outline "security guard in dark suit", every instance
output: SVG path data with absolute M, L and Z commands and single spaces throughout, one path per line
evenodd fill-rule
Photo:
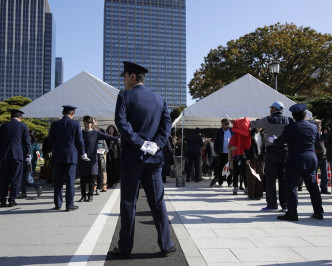
M 195 182 L 199 182 L 200 175 L 201 169 L 200 162 L 201 164 L 201 150 L 203 146 L 203 142 L 202 138 L 200 134 L 200 128 L 196 128 L 195 130 L 195 134 L 191 135 L 190 135 L 186 138 L 187 148 L 188 165 L 187 170 L 187 176 L 186 181 L 190 183 L 190 177 L 191 173 L 192 165 L 194 162 L 195 176 Z
M 134 63 L 124 62 L 124 71 L 121 75 L 124 79 L 125 90 L 118 95 L 115 113 L 115 123 L 122 137 L 121 142 L 121 202 L 120 207 L 121 225 L 118 246 L 112 250 L 117 257 L 126 257 L 130 255 L 133 247 L 136 204 L 139 192 L 140 182 L 143 185 L 152 214 L 155 225 L 158 235 L 158 244 L 161 250 L 161 255 L 166 256 L 176 250 L 170 236 L 169 222 L 164 200 L 164 188 L 161 175 L 163 160 L 163 150 L 171 131 L 171 121 L 167 106 L 164 100 L 157 94 L 146 88 L 143 84 L 147 69 Z
M 8 188 L 10 183 L 10 195 L 8 200 L 9 202 L 8 207 L 16 206 L 17 204 L 15 200 L 19 191 L 21 181 L 23 165 L 23 160 L 31 160 L 30 154 L 24 154 L 22 150 L 29 151 L 31 142 L 30 141 L 27 125 L 21 122 L 24 112 L 17 110 L 11 110 L 11 121 L 3 124 L 0 128 L 0 199 L 0 207 L 6 207 L 6 198 L 8 194 Z
M 284 216 L 278 216 L 277 218 L 281 220 L 294 221 L 298 221 L 298 217 L 297 208 L 298 202 L 297 187 L 301 175 L 310 194 L 312 204 L 314 211 L 313 218 L 318 219 L 323 219 L 323 214 L 322 201 L 318 185 L 316 179 L 316 172 L 318 160 L 315 151 L 315 141 L 318 136 L 317 126 L 305 120 L 307 106 L 304 104 L 295 104 L 289 108 L 295 121 L 285 127 L 280 137 L 274 140 L 274 144 L 279 145 L 287 143 L 289 152 L 286 163 L 285 170 L 288 194 L 288 210 Z M 274 137 L 269 137 L 269 142 L 273 141 Z
M 54 167 L 53 177 L 54 175 L 54 196 L 55 210 L 60 210 L 63 202 L 62 189 L 64 184 L 66 184 L 66 211 L 73 211 L 78 209 L 78 206 L 74 205 L 73 201 L 75 189 L 74 183 L 76 174 L 76 169 L 78 158 L 78 153 L 80 153 L 83 160 L 89 160 L 85 154 L 85 150 L 80 123 L 72 119 L 74 116 L 76 107 L 69 105 L 63 105 L 63 118 L 52 123 L 49 133 L 49 140 L 52 147 L 52 164 Z

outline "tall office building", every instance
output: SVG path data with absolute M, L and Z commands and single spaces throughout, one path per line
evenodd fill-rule
M 46 93 L 54 88 L 55 66 L 55 24 L 47 0 L 0 0 L 0 102 L 13 96 L 22 96 L 30 98 L 33 100 Z
M 110 84 L 119 89 L 123 89 L 123 79 L 119 76 L 123 69 L 123 65 L 122 61 L 129 61 L 137 63 L 149 69 L 146 79 L 145 85 L 149 88 L 159 93 L 167 102 L 170 109 L 176 108 L 181 105 L 186 105 L 186 4 L 185 0 L 105 0 L 104 13 L 104 55 L 103 78 L 105 82 Z
M 55 87 L 56 87 L 62 84 L 63 82 L 63 64 L 62 57 L 56 57 L 55 60 Z

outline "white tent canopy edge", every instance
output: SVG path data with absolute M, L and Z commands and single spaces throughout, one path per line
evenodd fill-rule
M 289 107 L 296 103 L 259 80 L 249 74 L 247 74 L 242 77 L 186 108 L 182 112 L 179 117 L 175 119 L 172 125 L 176 127 L 193 128 L 199 127 L 202 128 L 220 128 L 220 122 L 222 118 L 236 119 L 246 117 L 250 120 L 254 120 L 258 118 L 262 118 L 269 115 L 269 108 L 273 102 L 278 101 L 282 102 L 284 105 L 284 115 L 291 117 L 291 112 L 289 111 Z M 307 113 L 307 118 L 312 118 L 312 114 L 309 110 Z

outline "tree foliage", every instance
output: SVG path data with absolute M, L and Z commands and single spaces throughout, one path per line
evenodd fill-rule
M 0 125 L 8 121 L 10 121 L 10 111 L 14 109 L 19 109 L 21 108 L 32 101 L 31 99 L 25 97 L 19 96 L 15 96 L 5 100 L 4 102 L 0 102 Z M 36 132 L 38 141 L 42 142 L 47 135 L 48 133 L 48 123 L 45 121 L 38 119 L 24 118 L 24 114 L 23 116 L 23 120 L 22 121 L 27 124 L 28 128 L 33 130 Z
M 332 95 L 331 80 L 332 44 L 332 35 L 319 33 L 308 27 L 298 27 L 293 24 L 287 24 L 283 25 L 277 22 L 277 24 L 257 29 L 253 32 L 245 35 L 236 40 L 232 40 L 227 43 L 227 47 L 221 46 L 211 50 L 205 58 L 201 68 L 194 73 L 194 77 L 189 84 L 190 93 L 194 99 L 201 99 L 248 73 L 265 83 L 273 87 L 274 76 L 270 71 L 270 64 L 274 61 L 279 61 L 281 69 L 278 78 L 278 91 L 284 94 L 291 95 L 308 95 L 312 97 L 316 97 L 322 95 Z
M 173 109 L 170 113 L 171 120 L 174 121 L 181 113 L 186 107 L 187 106 L 182 105 L 177 108 Z

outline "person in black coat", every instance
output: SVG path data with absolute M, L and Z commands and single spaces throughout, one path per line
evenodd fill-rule
M 111 140 L 107 140 L 109 141 L 106 141 L 108 149 L 108 152 L 106 156 L 106 160 L 107 182 L 107 187 L 110 188 L 116 183 L 119 181 L 120 177 L 120 164 L 121 148 L 119 142 Z M 115 137 L 118 135 L 118 131 L 114 125 L 109 125 L 105 132 L 111 136 Z
M 78 166 L 78 174 L 80 177 L 81 193 L 81 197 L 80 202 L 85 201 L 89 202 L 93 200 L 93 195 L 94 189 L 95 179 L 98 174 L 98 168 L 97 145 L 99 140 L 110 140 L 118 142 L 118 139 L 114 137 L 96 130 L 92 129 L 94 122 L 92 116 L 86 115 L 83 119 L 85 130 L 82 131 L 83 138 L 85 146 L 85 150 L 88 157 L 91 161 L 86 161 L 79 157 Z M 86 183 L 89 187 L 88 195 L 86 192 Z
M 297 210 L 298 200 L 297 188 L 299 178 L 302 176 L 309 192 L 314 211 L 313 218 L 323 220 L 323 215 L 322 200 L 316 178 L 316 172 L 318 161 L 315 152 L 315 142 L 317 138 L 319 138 L 317 127 L 311 123 L 305 120 L 307 106 L 304 104 L 295 104 L 288 109 L 292 112 L 295 123 L 291 123 L 285 127 L 280 137 L 275 140 L 276 136 L 269 136 L 268 141 L 277 145 L 283 145 L 287 142 L 289 154 L 287 158 L 285 170 L 288 195 L 288 209 L 285 215 L 276 217 L 281 220 L 298 221 L 298 215 Z
M 248 197 L 253 200 L 260 200 L 263 196 L 263 189 L 264 167 L 264 152 L 265 148 L 264 143 L 264 134 L 260 128 L 253 128 L 251 131 L 251 146 L 249 150 L 245 151 L 246 162 L 248 166 L 246 169 L 246 173 L 248 192 Z M 253 170 L 260 175 L 261 181 L 260 181 L 250 172 L 249 166 L 251 166 Z
M 194 177 L 195 182 L 199 182 L 201 169 L 201 164 L 200 166 L 201 158 L 201 150 L 203 146 L 203 142 L 202 138 L 200 134 L 200 130 L 201 129 L 197 128 L 195 130 L 195 134 L 191 135 L 186 138 L 187 150 L 188 165 L 187 170 L 187 176 L 186 181 L 190 183 L 190 177 L 192 166 L 194 163 L 195 171 L 195 179 Z
M 7 207 L 6 203 L 9 185 L 10 185 L 10 194 L 8 200 L 8 206 L 11 207 L 18 205 L 15 200 L 19 191 L 22 175 L 23 165 L 23 161 L 27 160 L 31 162 L 31 154 L 23 153 L 30 151 L 30 140 L 27 125 L 22 122 L 22 116 L 24 112 L 17 110 L 12 110 L 11 115 L 11 121 L 4 123 L 0 128 L 0 207 Z

